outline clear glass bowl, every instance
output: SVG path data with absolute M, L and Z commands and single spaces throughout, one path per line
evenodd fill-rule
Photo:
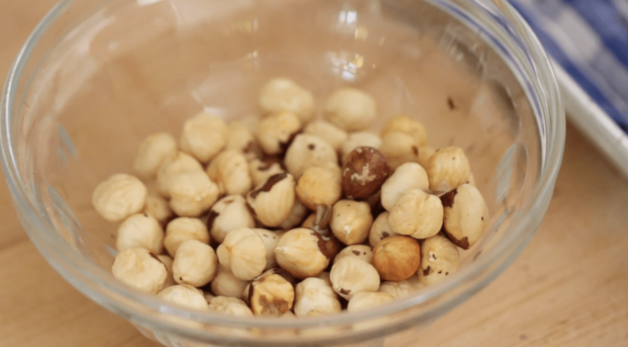
M 57 5 L 31 35 L 11 71 L 2 98 L 1 144 L 3 165 L 18 214 L 33 243 L 56 270 L 86 296 L 135 324 L 145 335 L 168 346 L 251 345 L 260 346 L 342 344 L 399 346 L 418 339 L 416 332 L 484 287 L 508 266 L 532 236 L 548 207 L 562 156 L 565 128 L 563 109 L 549 61 L 529 28 L 504 0 L 376 0 L 354 1 L 316 0 L 66 0 Z M 102 220 L 91 207 L 91 194 L 96 184 L 116 172 L 129 172 L 138 143 L 147 135 L 161 130 L 179 134 L 183 121 L 204 108 L 232 120 L 257 114 L 256 94 L 264 80 L 277 75 L 288 76 L 314 92 L 320 103 L 337 86 L 352 85 L 367 90 L 378 100 L 380 116 L 372 131 L 397 112 L 408 114 L 425 122 L 434 148 L 453 144 L 466 149 L 478 187 L 486 198 L 491 214 L 490 226 L 479 243 L 463 254 L 463 269 L 445 281 L 405 299 L 364 312 L 305 319 L 247 319 L 186 310 L 133 290 L 114 280 L 110 272 L 116 226 Z

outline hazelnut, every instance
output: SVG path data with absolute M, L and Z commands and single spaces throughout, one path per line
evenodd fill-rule
M 215 157 L 207 168 L 207 173 L 211 180 L 217 183 L 220 194 L 235 195 L 244 195 L 252 188 L 252 181 L 249 172 L 248 164 L 243 153 L 233 150 L 225 150 Z
M 482 235 L 488 222 L 488 209 L 482 195 L 477 188 L 470 184 L 465 184 L 441 197 L 442 203 L 444 207 L 444 214 L 443 229 L 453 243 L 464 249 L 468 249 L 476 243 Z
M 308 123 L 304 129 L 304 133 L 316 136 L 324 140 L 332 146 L 336 151 L 336 152 L 340 152 L 344 143 L 348 136 L 347 132 L 340 128 L 330 123 L 323 120 L 318 120 Z
M 352 296 L 360 292 L 376 292 L 380 284 L 380 278 L 378 272 L 371 264 L 359 259 L 356 257 L 344 257 L 334 264 L 331 269 L 330 275 L 330 279 L 334 291 L 343 298 L 350 300 Z
M 174 158 L 163 163 L 159 169 L 156 176 L 157 188 L 160 194 L 166 198 L 170 198 L 169 190 L 173 180 L 180 174 L 199 171 L 203 171 L 203 168 L 199 162 L 194 158 L 180 151 Z
M 412 189 L 405 192 L 390 211 L 389 222 L 394 232 L 401 235 L 408 235 L 418 239 L 424 239 L 436 235 L 441 229 L 443 222 L 443 205 L 438 197 L 426 193 L 420 189 Z
M 380 134 L 383 139 L 387 134 L 394 132 L 401 132 L 409 135 L 414 138 L 415 142 L 418 146 L 425 146 L 428 141 L 427 131 L 425 127 L 421 122 L 404 115 L 398 115 L 391 118 L 385 125 Z
M 404 193 L 408 190 L 417 188 L 426 191 L 429 189 L 429 183 L 427 174 L 423 168 L 417 163 L 405 163 L 398 167 L 395 171 L 383 184 L 381 190 L 381 201 L 382 205 L 387 211 L 391 211 L 393 207 L 401 196 Z
M 341 150 L 343 161 L 344 163 L 346 157 L 355 149 L 359 147 L 370 147 L 378 150 L 381 146 L 381 139 L 375 134 L 368 132 L 356 132 L 348 135 L 347 139 L 345 141 L 342 146 Z
M 293 228 L 301 224 L 309 211 L 300 201 L 299 199 L 295 199 L 293 207 L 289 215 L 285 221 L 278 226 L 281 230 L 288 230 Z
M 433 285 L 443 280 L 448 276 L 457 272 L 460 266 L 460 257 L 458 249 L 451 241 L 441 234 L 438 234 L 430 238 L 424 240 L 421 246 L 422 257 L 421 266 L 418 272 L 418 277 L 421 283 L 428 285 Z
M 379 292 L 387 293 L 391 295 L 396 299 L 407 297 L 417 292 L 426 286 L 419 280 L 418 276 L 413 276 L 408 279 L 403 281 L 385 281 L 380 285 Z
M 412 162 L 418 162 L 420 156 L 419 147 L 413 137 L 402 132 L 394 131 L 386 134 L 382 139 L 382 144 L 380 148 L 381 153 L 388 159 L 390 166 L 393 170 L 405 163 Z
M 209 213 L 207 221 L 207 226 L 211 234 L 212 239 L 218 243 L 222 243 L 227 233 L 231 230 L 244 227 L 251 228 L 255 226 L 255 222 L 247 206 L 245 198 L 239 195 L 230 195 L 221 199 L 213 205 Z
M 322 139 L 312 135 L 306 134 L 298 134 L 290 145 L 285 156 L 285 164 L 289 173 L 297 179 L 302 175 L 307 168 L 318 166 L 327 162 L 338 163 L 337 153 L 332 146 Z
M 248 282 L 238 279 L 228 270 L 222 266 L 218 266 L 217 272 L 215 277 L 211 282 L 211 291 L 215 294 L 219 296 L 228 297 L 232 297 L 237 298 L 241 295 Z
M 385 238 L 392 236 L 397 235 L 392 229 L 392 227 L 389 222 L 389 212 L 382 212 L 375 220 L 372 225 L 370 230 L 369 237 L 369 242 L 370 246 L 374 248 L 379 242 Z
M 208 303 L 204 297 L 197 289 L 192 286 L 186 285 L 175 285 L 164 289 L 157 294 L 161 298 L 165 300 L 176 304 L 182 306 L 193 309 L 202 310 L 204 311 L 208 309 Z
M 325 116 L 327 120 L 345 130 L 350 131 L 362 130 L 370 126 L 376 117 L 376 102 L 370 95 L 363 91 L 353 88 L 342 88 L 335 91 L 326 102 L 324 108 Z
M 338 262 L 341 259 L 345 257 L 354 257 L 358 259 L 362 260 L 368 263 L 371 263 L 373 258 L 373 252 L 369 246 L 365 245 L 352 245 L 348 246 L 338 253 L 334 259 L 334 264 Z
M 429 159 L 426 170 L 429 178 L 430 185 L 430 189 L 435 192 L 447 192 L 452 190 L 467 182 L 469 178 L 470 170 L 469 162 L 462 149 L 458 147 L 448 147 L 436 150 Z
M 203 295 L 207 302 L 209 304 L 213 298 L 214 298 L 216 297 L 212 294 L 208 292 L 203 292 Z
M 261 121 L 256 136 L 263 151 L 268 155 L 276 155 L 284 153 L 294 138 L 301 128 L 301 123 L 298 117 L 292 113 L 283 111 L 268 116 Z
M 302 228 L 306 228 L 313 229 L 316 218 L 316 213 L 312 213 L 305 219 L 301 225 Z
M 341 182 L 341 177 L 337 171 L 319 167 L 309 167 L 299 179 L 295 191 L 297 196 L 304 205 L 310 209 L 315 210 L 318 205 L 332 205 L 340 198 L 342 193 Z
M 227 314 L 228 315 L 242 317 L 253 317 L 253 313 L 247 305 L 241 300 L 234 297 L 219 296 L 212 298 L 209 302 L 208 310 L 211 312 Z
M 145 249 L 141 248 L 135 248 L 133 249 L 127 249 L 118 253 L 114 260 L 112 268 L 113 276 L 117 279 L 134 288 L 143 292 L 155 294 L 163 287 L 167 277 L 167 270 L 164 264 L 155 256 Z
M 229 130 L 224 120 L 219 117 L 203 112 L 185 122 L 180 141 L 180 147 L 183 152 L 193 156 L 199 161 L 203 163 L 207 163 L 225 147 L 229 133 Z
M 419 268 L 421 261 L 421 250 L 418 242 L 414 239 L 408 236 L 396 235 L 384 239 L 379 242 L 373 250 L 373 257 L 372 264 L 377 270 L 380 276 L 383 280 L 394 281 L 400 281 L 405 280 L 413 276 Z
M 367 310 L 376 307 L 386 304 L 395 300 L 393 296 L 387 293 L 379 292 L 361 292 L 356 294 L 350 299 L 347 307 L 347 311 L 351 312 L 355 312 Z
M 390 169 L 386 157 L 376 149 L 369 147 L 358 147 L 350 152 L 345 159 L 342 169 L 342 188 L 347 198 L 351 199 L 358 198 L 358 199 L 365 198 L 377 192 L 390 173 Z
M 244 125 L 237 121 L 235 121 L 228 124 L 229 134 L 225 148 L 227 150 L 234 150 L 243 153 L 247 161 L 253 160 L 261 156 L 261 151 L 252 132 Z
M 419 148 L 419 155 L 418 162 L 423 168 L 427 168 L 428 167 L 429 159 L 436 150 L 436 149 L 430 146 L 422 146 L 420 147 Z
M 341 312 L 341 305 L 336 294 L 333 290 L 330 282 L 320 278 L 311 277 L 297 284 L 295 292 L 296 296 L 294 307 L 294 311 L 297 317 L 312 317 Z
M 177 146 L 175 138 L 167 133 L 159 133 L 148 136 L 140 145 L 137 156 L 134 162 L 134 169 L 140 176 L 148 178 L 150 177 L 154 177 L 162 164 L 167 161 L 174 159 L 177 153 Z
M 287 111 L 293 113 L 299 117 L 300 121 L 304 123 L 310 120 L 314 113 L 314 97 L 309 91 L 303 88 L 290 79 L 278 77 L 270 80 L 262 87 L 259 97 L 259 105 L 265 114 L 271 114 L 283 111 Z
M 275 250 L 276 261 L 281 268 L 287 271 L 296 278 L 303 279 L 319 275 L 328 266 L 330 257 L 327 246 L 321 235 L 310 229 L 298 228 L 289 231 L 280 238 Z
M 232 273 L 237 278 L 244 281 L 249 281 L 260 275 L 266 267 L 266 249 L 263 241 L 254 231 L 249 228 L 239 228 L 231 231 L 227 234 L 222 244 L 217 248 L 217 252 L 219 263 Z
M 295 184 L 293 176 L 289 174 L 282 173 L 270 177 L 266 182 L 247 194 L 247 202 L 253 212 L 254 217 L 264 225 L 270 227 L 276 227 L 285 221 L 289 216 L 294 205 L 295 197 L 295 192 L 294 188 Z
M 253 183 L 253 186 L 258 186 L 264 183 L 272 176 L 285 172 L 277 158 L 265 158 L 263 159 L 255 159 L 249 162 L 249 173 Z
M 144 213 L 154 218 L 163 226 L 167 224 L 174 216 L 173 212 L 170 208 L 168 201 L 160 196 L 155 194 L 148 194 L 146 200 L 145 206 L 143 212 Z
M 176 282 L 180 284 L 187 284 L 196 287 L 200 287 L 205 285 L 213 279 L 216 273 L 217 267 L 217 258 L 213 248 L 206 244 L 195 240 L 187 240 L 180 245 L 177 250 L 174 258 L 173 267 L 173 275 Z
M 264 229 L 256 228 L 251 229 L 261 238 L 265 245 L 266 249 L 266 265 L 265 270 L 277 267 L 277 265 L 274 253 L 274 249 L 279 241 L 279 237 L 275 234 L 277 233 Z
M 177 215 L 184 217 L 198 217 L 207 211 L 216 201 L 219 195 L 218 188 L 215 183 L 211 181 L 205 172 L 201 171 L 192 171 L 194 172 L 183 173 L 178 175 L 172 179 L 169 189 L 169 194 L 171 197 L 170 206 Z
M 144 248 L 154 254 L 160 254 L 163 250 L 163 243 L 164 233 L 161 227 L 155 218 L 142 214 L 135 214 L 125 220 L 118 229 L 116 248 L 120 251 L 135 248 Z
M 365 241 L 368 236 L 373 220 L 369 205 L 364 202 L 360 202 L 349 200 L 339 200 L 333 207 L 330 228 L 338 240 L 347 245 L 352 245 L 359 244 Z
M 178 248 L 184 241 L 191 240 L 196 240 L 204 243 L 209 244 L 210 239 L 208 231 L 204 223 L 200 219 L 194 218 L 181 217 L 173 220 L 167 225 L 164 241 L 164 245 L 166 249 L 171 256 L 175 255 Z
M 167 277 L 165 282 L 161 289 L 164 289 L 170 286 L 178 284 L 174 281 L 174 280 L 172 268 L 173 260 L 170 256 L 166 255 L 157 255 L 157 258 L 163 263 L 166 268 L 167 272 Z
M 147 190 L 144 184 L 140 180 L 133 176 L 125 174 L 116 174 L 99 184 L 94 191 L 92 197 L 92 203 L 97 212 L 104 218 L 111 222 L 119 222 L 131 215 L 141 212 L 145 205 L 147 194 Z
M 275 268 L 267 271 L 252 281 L 249 288 L 247 300 L 253 312 L 257 316 L 272 316 L 279 317 L 287 312 L 292 310 L 295 296 L 294 286 L 295 282 L 293 278 L 284 270 Z

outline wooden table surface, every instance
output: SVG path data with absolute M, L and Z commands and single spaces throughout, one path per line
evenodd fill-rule
M 484 290 L 436 322 L 417 339 L 417 346 L 628 346 L 628 184 L 576 129 L 568 127 L 565 159 L 550 208 L 534 239 L 510 268 Z M 142 347 L 159 345 L 147 340 L 125 321 L 88 300 L 60 277 L 45 261 L 30 242 L 15 215 L 6 185 L 0 183 L 0 273 L 2 277 L 0 288 L 0 346 Z M 27 36 L 56 0 L 0 0 L 0 74 L 2 79 Z

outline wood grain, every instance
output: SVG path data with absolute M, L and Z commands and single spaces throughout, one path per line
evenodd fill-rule
M 534 239 L 510 268 L 483 291 L 436 322 L 418 337 L 412 346 L 518 346 L 628 346 L 628 212 L 628 185 L 577 130 L 569 126 L 565 159 L 550 208 Z M 147 340 L 122 319 L 106 311 L 83 296 L 60 277 L 42 258 L 24 233 L 14 213 L 7 187 L 4 183 L 0 187 L 0 218 L 2 225 L 0 236 L 0 270 L 4 279 L 0 292 L 0 346 L 29 346 L 154 347 L 159 345 Z M 55 0 L 0 0 L 0 74 L 4 76 L 24 40 Z

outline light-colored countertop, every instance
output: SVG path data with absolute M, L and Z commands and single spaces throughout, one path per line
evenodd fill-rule
M 540 228 L 530 244 L 510 268 L 484 290 L 436 322 L 417 337 L 417 346 L 520 346 L 628 346 L 628 185 L 582 135 L 572 127 L 568 127 L 565 159 L 550 208 Z M 0 290 L 0 346 L 134 347 L 159 346 L 140 335 L 131 325 L 87 299 L 61 278 L 38 253 L 23 230 L 15 215 L 6 185 L 0 183 L 0 272 L 2 279 Z M 0 73 L 2 81 L 21 45 L 36 24 L 57 0 L 0 0 Z

